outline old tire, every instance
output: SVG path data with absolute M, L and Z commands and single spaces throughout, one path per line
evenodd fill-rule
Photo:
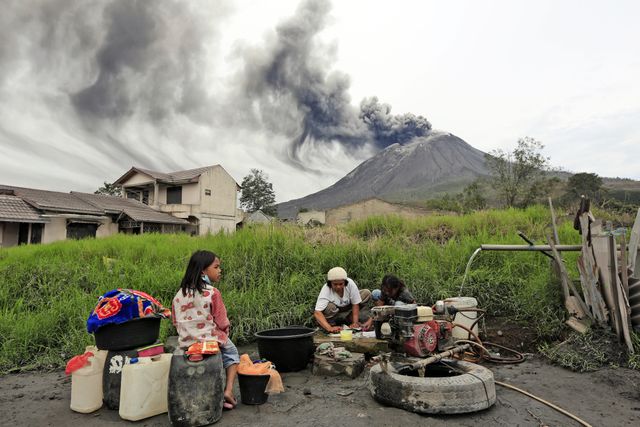
M 495 388 L 493 373 L 488 369 L 479 365 L 467 362 L 450 359 L 444 359 L 445 363 L 452 366 L 457 372 L 465 372 L 457 376 L 434 377 L 421 377 L 402 375 L 389 365 L 389 370 L 385 373 L 379 364 L 371 368 L 368 386 L 373 397 L 381 403 L 418 413 L 435 414 L 455 414 L 473 412 L 485 409 L 493 405 L 496 399 Z

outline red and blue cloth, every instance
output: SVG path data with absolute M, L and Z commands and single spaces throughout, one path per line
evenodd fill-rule
M 171 316 L 171 311 L 162 306 L 159 301 L 145 292 L 128 289 L 115 289 L 107 292 L 98 298 L 98 302 L 95 308 L 90 315 L 87 321 L 87 329 L 89 333 L 94 333 L 103 326 L 110 324 L 120 324 L 138 318 L 151 316 L 167 318 Z

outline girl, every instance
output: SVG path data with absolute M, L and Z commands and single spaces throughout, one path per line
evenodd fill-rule
M 413 296 L 406 286 L 400 279 L 393 275 L 388 274 L 383 277 L 380 290 L 374 290 L 372 294 L 374 304 L 379 306 L 384 305 L 394 305 L 413 304 L 416 302 Z
M 224 392 L 225 408 L 233 408 L 237 403 L 233 393 L 233 386 L 237 371 L 237 365 L 240 361 L 237 349 L 229 337 L 230 322 L 227 317 L 227 312 L 219 290 L 213 287 L 212 283 L 219 282 L 222 274 L 219 257 L 209 251 L 199 250 L 192 255 L 181 283 L 181 288 L 173 299 L 172 308 L 172 319 L 179 336 L 179 347 L 185 349 L 199 341 L 210 341 L 214 340 L 218 342 L 224 367 L 226 371 L 226 384 Z

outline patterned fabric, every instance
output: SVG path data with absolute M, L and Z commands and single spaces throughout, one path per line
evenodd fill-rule
M 95 308 L 90 315 L 87 321 L 87 329 L 89 333 L 95 333 L 100 327 L 110 324 L 118 324 L 126 322 L 133 319 L 150 316 L 168 318 L 171 314 L 169 310 L 165 308 L 153 297 L 141 291 L 126 289 L 116 289 L 107 292 L 98 298 L 98 302 Z
M 229 335 L 230 325 L 220 291 L 206 284 L 201 293 L 195 291 L 184 296 L 180 289 L 173 300 L 172 309 L 172 320 L 177 330 L 179 337 L 178 344 L 180 348 L 187 348 L 198 341 L 217 340 L 222 346 L 226 343 Z

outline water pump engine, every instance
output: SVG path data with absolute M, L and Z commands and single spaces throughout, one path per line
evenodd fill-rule
M 437 352 L 441 352 L 453 345 L 452 331 L 452 323 L 446 320 L 427 320 L 422 316 L 418 317 L 418 306 L 414 304 L 399 306 L 378 306 L 372 308 L 372 313 L 376 338 L 389 340 L 395 351 L 404 352 L 409 356 L 420 357 L 425 357 Z

